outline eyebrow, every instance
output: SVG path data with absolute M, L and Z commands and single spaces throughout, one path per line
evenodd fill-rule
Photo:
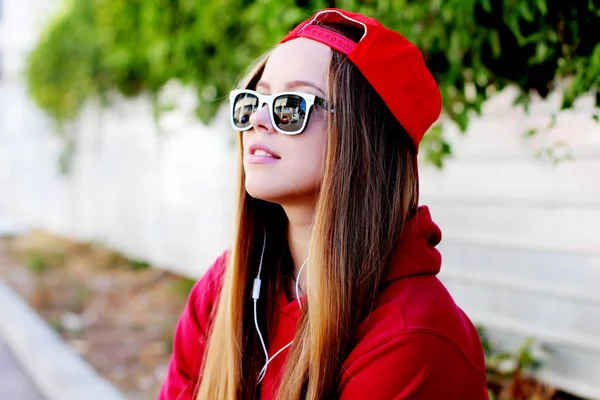
M 310 81 L 300 80 L 294 80 L 286 83 L 284 88 L 287 90 L 291 90 L 302 86 L 311 87 L 320 92 L 326 97 L 324 90 L 314 83 Z M 263 86 L 265 89 L 270 90 L 270 84 L 267 82 L 262 80 L 257 83 L 256 87 L 257 86 Z

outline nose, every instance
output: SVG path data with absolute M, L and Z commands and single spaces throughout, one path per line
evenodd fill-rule
M 250 116 L 250 122 L 252 126 L 255 130 L 263 130 L 269 132 L 276 132 L 272 124 L 269 114 L 268 105 L 264 102 L 259 109 Z

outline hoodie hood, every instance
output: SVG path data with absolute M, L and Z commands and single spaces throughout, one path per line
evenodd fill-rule
M 440 243 L 442 236 L 441 229 L 433 222 L 428 206 L 422 206 L 418 208 L 417 213 L 406 221 L 396 247 L 395 253 L 386 282 L 386 286 L 395 281 L 412 275 L 429 274 L 438 274 L 441 267 L 441 255 L 435 246 Z
M 441 264 L 441 254 L 435 247 L 441 240 L 442 234 L 440 228 L 433 222 L 428 206 L 420 206 L 415 214 L 405 222 L 402 232 L 396 246 L 395 253 L 385 282 L 380 290 L 383 290 L 393 282 L 410 276 L 428 274 L 436 275 L 440 272 Z M 287 312 L 292 309 L 299 314 L 296 300 L 289 301 L 283 289 L 278 296 L 278 308 Z M 305 299 L 306 295 L 302 295 L 300 300 Z

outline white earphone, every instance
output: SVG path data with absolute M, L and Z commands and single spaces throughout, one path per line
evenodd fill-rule
M 259 374 L 257 384 L 258 384 L 264 379 L 268 365 L 272 360 L 284 350 L 293 344 L 293 340 L 289 343 L 277 351 L 274 355 L 269 358 L 268 352 L 257 321 L 257 301 L 260 296 L 261 282 L 260 277 L 266 243 L 266 228 L 264 234 L 263 246 L 260 261 L 258 273 L 253 285 L 252 296 L 254 304 L 254 317 L 255 327 L 259 336 L 266 359 L 266 362 Z M 298 273 L 296 280 L 295 290 L 296 292 L 296 299 L 299 305 L 300 309 L 302 309 L 302 305 L 299 298 L 299 285 L 300 275 L 308 260 L 308 257 L 302 265 Z

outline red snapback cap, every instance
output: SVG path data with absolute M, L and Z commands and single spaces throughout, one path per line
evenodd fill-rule
M 323 43 L 336 50 L 347 55 L 377 92 L 412 139 L 417 149 L 424 134 L 439 117 L 442 107 L 441 94 L 434 78 L 426 66 L 422 55 L 418 48 L 399 33 L 387 28 L 376 20 L 361 14 L 330 8 L 316 13 L 309 19 L 301 23 L 285 36 L 280 43 L 284 43 L 300 36 Z M 364 33 L 359 41 L 355 42 L 338 33 L 314 24 L 318 22 L 326 22 L 352 24 L 363 27 Z

